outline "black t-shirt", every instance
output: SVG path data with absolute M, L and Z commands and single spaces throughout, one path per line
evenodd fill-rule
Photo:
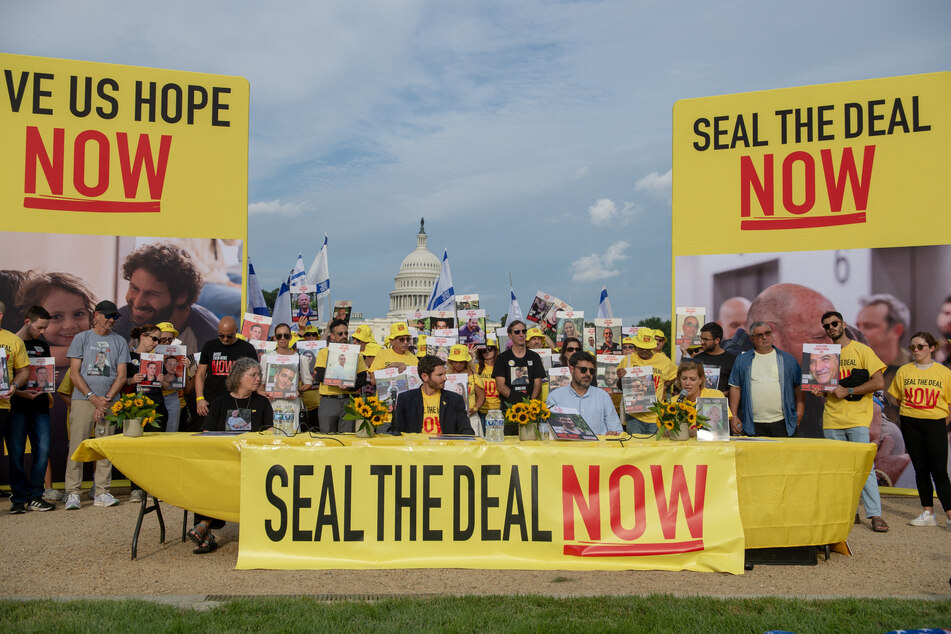
M 14 395 L 11 398 L 11 411 L 27 413 L 48 413 L 50 406 L 50 399 L 48 395 L 39 395 L 32 400 Z M 43 339 L 25 339 L 24 342 L 28 356 L 32 359 L 51 356 L 49 344 Z M 48 377 L 51 382 L 53 377 Z
M 208 370 L 205 376 L 204 391 L 203 396 L 209 404 L 219 397 L 228 393 L 225 383 L 227 377 L 235 361 L 241 358 L 248 358 L 258 361 L 256 349 L 248 342 L 241 340 L 237 340 L 231 345 L 224 345 L 218 338 L 207 341 L 201 351 L 200 358 L 200 365 L 208 365 Z
M 499 354 L 493 368 L 493 378 L 502 377 L 506 386 L 511 390 L 508 398 L 501 398 L 504 403 L 515 404 L 520 403 L 522 399 L 530 397 L 533 383 L 535 378 L 545 379 L 546 373 L 539 355 L 528 348 L 524 357 L 519 358 L 509 349 Z
M 719 355 L 713 355 L 705 352 L 701 352 L 693 356 L 692 359 L 701 362 L 705 367 L 712 367 L 716 366 L 720 367 L 720 371 L 717 388 L 725 394 L 729 391 L 729 379 L 735 359 L 733 355 L 725 351 Z
M 265 397 L 255 392 L 248 397 L 237 399 L 229 393 L 219 397 L 210 404 L 209 411 L 203 422 L 202 431 L 255 431 L 273 426 L 273 412 L 270 401 Z

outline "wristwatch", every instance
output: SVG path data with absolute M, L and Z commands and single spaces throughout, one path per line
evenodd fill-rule
M 854 388 L 850 388 L 852 387 L 848 388 L 848 393 L 849 395 L 853 395 L 854 393 Z
M 93 395 L 94 395 L 94 393 L 93 391 L 89 391 L 85 394 L 85 398 L 87 398 L 87 399 Z

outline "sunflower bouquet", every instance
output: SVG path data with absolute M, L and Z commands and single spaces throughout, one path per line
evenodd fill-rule
M 148 397 L 140 393 L 128 393 L 121 396 L 110 408 L 104 419 L 114 425 L 122 425 L 126 419 L 140 419 L 143 427 L 147 425 L 158 427 L 156 408 L 156 403 Z
M 680 401 L 658 402 L 648 408 L 658 416 L 657 431 L 654 439 L 659 439 L 665 436 L 673 438 L 683 438 L 688 436 L 687 430 L 706 430 L 710 427 L 705 423 L 710 419 L 698 413 L 694 402 L 687 400 Z
M 546 404 L 542 400 L 524 398 L 522 402 L 509 407 L 505 414 L 506 421 L 519 424 L 519 434 L 521 439 L 538 439 L 538 424 L 549 419 L 551 414 Z
M 355 430 L 361 435 L 368 436 L 372 435 L 375 428 L 387 421 L 390 412 L 389 407 L 385 400 L 381 400 L 375 396 L 364 397 L 360 396 L 351 396 L 345 408 L 344 419 L 357 421 Z

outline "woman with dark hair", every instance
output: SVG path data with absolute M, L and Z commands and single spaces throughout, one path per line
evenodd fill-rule
M 210 406 L 202 427 L 203 431 L 258 431 L 273 425 L 273 413 L 269 400 L 256 392 L 261 382 L 261 367 L 256 361 L 248 358 L 242 358 L 235 361 L 226 380 L 227 394 L 215 399 Z M 188 532 L 188 537 L 195 543 L 194 554 L 212 553 L 217 547 L 217 541 L 210 531 L 224 527 L 225 521 L 194 513 L 195 525 Z
M 558 367 L 568 367 L 569 365 L 570 357 L 577 352 L 582 351 L 582 343 L 580 339 L 572 336 L 569 336 L 564 339 L 558 361 Z
M 485 429 L 485 419 L 488 412 L 493 409 L 501 409 L 501 403 L 497 390 L 497 385 L 492 377 L 494 365 L 499 353 L 497 339 L 488 339 L 485 348 L 476 348 L 476 367 L 473 376 L 473 382 L 475 390 L 475 400 L 472 408 L 478 410 L 483 430 Z
M 899 413 L 901 433 L 914 470 L 922 511 L 919 516 L 909 521 L 912 526 L 937 526 L 933 508 L 935 491 L 947 516 L 946 527 L 951 532 L 951 485 L 947 471 L 948 453 L 948 424 L 951 414 L 951 370 L 933 360 L 933 356 L 939 344 L 930 332 L 917 332 L 912 336 L 910 348 L 914 361 L 899 368 L 888 390 L 900 407 Z
M 151 399 L 156 405 L 156 422 L 160 424 L 158 430 L 165 431 L 168 418 L 168 412 L 162 393 L 162 389 L 151 382 L 147 368 L 142 367 L 141 355 L 153 352 L 159 340 L 160 330 L 152 324 L 146 324 L 131 331 L 130 337 L 137 342 L 135 349 L 130 352 L 131 363 L 127 372 L 126 385 L 122 392 L 129 393 L 137 392 Z M 140 487 L 130 480 L 130 501 L 141 502 L 145 495 Z M 159 382 L 159 375 L 154 375 L 154 381 Z M 155 431 L 154 427 L 148 427 L 146 431 Z

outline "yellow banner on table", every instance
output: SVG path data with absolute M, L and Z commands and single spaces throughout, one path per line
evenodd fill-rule
M 660 444 L 640 452 L 636 464 L 598 446 L 527 446 L 518 450 L 474 443 L 470 446 L 351 447 L 348 451 L 320 451 L 318 463 L 312 450 L 295 447 L 243 447 L 241 453 L 241 535 L 237 568 L 318 569 L 353 568 L 608 569 L 654 569 L 743 572 L 744 537 L 738 509 L 734 448 L 721 446 Z

